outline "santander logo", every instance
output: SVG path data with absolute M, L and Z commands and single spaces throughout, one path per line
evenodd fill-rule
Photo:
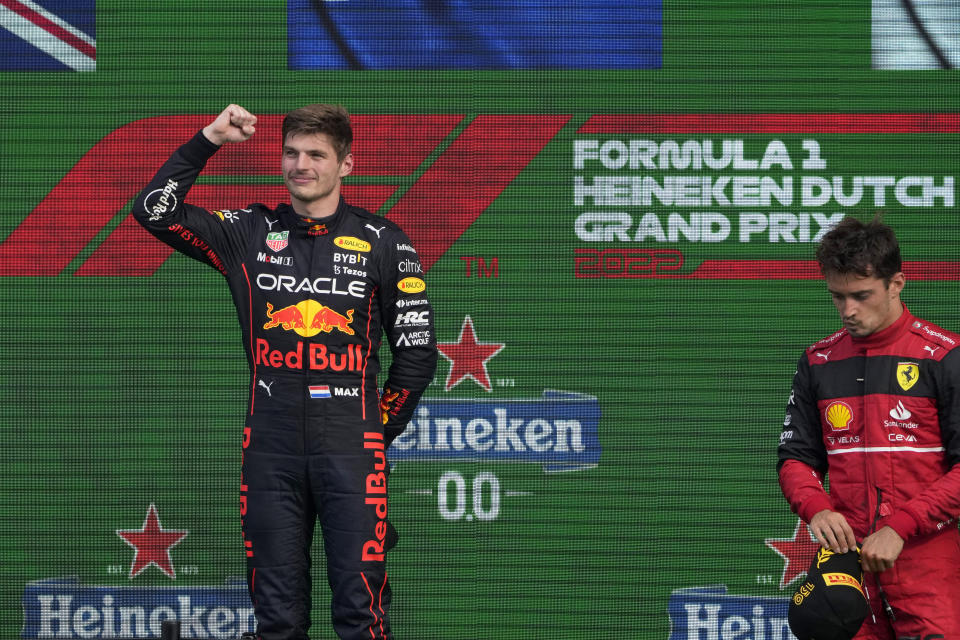
M 903 406 L 902 401 L 898 401 L 897 405 L 889 411 L 889 415 L 896 420 L 908 420 L 912 415 L 910 411 Z

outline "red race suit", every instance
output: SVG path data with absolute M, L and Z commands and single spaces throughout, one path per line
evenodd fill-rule
M 960 534 L 956 523 L 960 510 L 960 372 L 960 336 L 914 317 L 905 306 L 901 317 L 889 327 L 864 338 L 854 338 L 844 329 L 810 346 L 798 363 L 779 444 L 779 476 L 781 488 L 793 511 L 807 522 L 825 508 L 843 514 L 860 542 L 871 533 L 888 525 L 906 541 L 892 569 L 876 574 L 864 574 L 872 610 L 856 638 L 918 639 L 960 638 Z M 881 586 L 894 618 L 885 613 L 877 583 Z M 821 482 L 829 478 L 829 495 Z

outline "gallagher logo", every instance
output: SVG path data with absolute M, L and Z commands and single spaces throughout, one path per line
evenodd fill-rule
M 499 114 L 461 115 L 456 114 L 360 115 L 350 116 L 355 135 L 354 154 L 363 159 L 359 184 L 346 183 L 343 194 L 349 203 L 380 213 L 401 226 L 418 249 L 425 273 L 430 268 L 569 121 L 570 115 Z M 153 238 L 128 215 L 127 204 L 143 189 L 178 144 L 185 143 L 217 114 L 153 117 L 129 123 L 109 134 L 88 151 L 0 245 L 0 276 L 61 276 L 77 256 L 90 254 L 71 274 L 79 276 L 150 276 L 163 264 L 173 250 Z M 208 163 L 202 175 L 230 179 L 231 184 L 194 184 L 188 196 L 189 203 L 211 210 L 222 209 L 220 198 L 234 202 L 287 202 L 290 196 L 282 185 L 247 185 L 246 175 L 275 174 L 280 145 L 282 115 L 259 115 L 257 135 L 241 145 L 226 145 Z M 138 163 L 123 161 L 132 146 L 138 149 Z M 511 153 L 504 155 L 500 140 L 512 139 Z M 384 207 L 402 186 L 404 192 L 386 212 Z M 434 153 L 456 130 L 460 130 L 441 154 Z M 105 228 L 114 229 L 100 242 L 100 232 Z M 481 173 L 485 176 L 481 185 L 472 177 Z M 414 176 L 418 179 L 407 189 L 405 185 Z

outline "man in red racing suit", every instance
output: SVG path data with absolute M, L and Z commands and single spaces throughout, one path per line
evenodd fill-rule
M 435 371 L 437 357 L 431 308 L 425 294 L 422 267 L 410 240 L 395 223 L 345 203 L 340 196 L 341 179 L 352 169 L 350 116 L 340 107 L 313 104 L 289 113 L 284 120 L 282 170 L 292 202 L 273 209 L 254 203 L 241 210 L 210 211 L 184 203 L 189 189 L 211 156 L 226 142 L 242 142 L 254 134 L 256 118 L 242 107 L 231 105 L 172 155 L 136 200 L 132 213 L 151 233 L 174 248 L 215 267 L 226 277 L 239 317 L 244 347 L 251 371 L 249 402 L 242 442 L 241 517 L 250 592 L 261 640 L 306 640 L 310 621 L 310 548 L 317 519 L 321 522 L 331 591 L 333 626 L 340 638 L 375 640 L 393 637 L 387 614 L 391 596 L 383 559 L 394 532 L 387 521 L 387 446 L 404 428 Z M 381 329 L 395 355 L 381 397 L 376 386 Z
M 871 611 L 856 638 L 890 640 L 960 638 L 960 536 L 957 525 L 960 498 L 960 336 L 914 317 L 898 298 L 904 284 L 897 241 L 891 229 L 877 220 L 866 224 L 848 217 L 824 237 L 816 255 L 845 328 L 809 347 L 798 363 L 779 444 L 779 476 L 781 488 L 793 511 L 805 521 L 821 545 L 842 553 L 859 543 Z M 829 475 L 829 495 L 821 482 Z

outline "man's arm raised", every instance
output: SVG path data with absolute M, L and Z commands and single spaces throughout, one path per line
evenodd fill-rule
M 218 115 L 216 119 L 202 130 L 204 136 L 212 143 L 219 146 L 228 143 L 244 142 L 254 135 L 257 117 L 241 106 L 234 104 L 230 104 Z
M 231 104 L 189 141 L 179 147 L 159 170 L 134 203 L 132 212 L 137 221 L 156 237 L 176 250 L 213 266 L 223 273 L 239 265 L 245 250 L 249 216 L 233 211 L 228 219 L 222 211 L 210 211 L 187 203 L 188 192 L 208 161 L 225 142 L 244 142 L 254 134 L 257 118 L 242 107 Z

